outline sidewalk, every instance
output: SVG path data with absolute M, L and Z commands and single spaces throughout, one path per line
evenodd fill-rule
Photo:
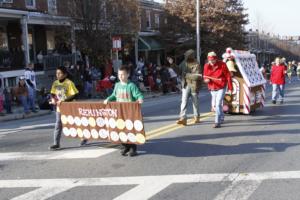
M 0 116 L 0 122 L 2 122 L 16 120 L 31 118 L 41 116 L 47 115 L 52 113 L 52 111 L 50 110 L 40 110 L 36 113 L 24 114 L 23 111 L 23 107 L 21 106 L 17 106 L 19 107 L 13 107 L 12 109 L 13 113 L 11 114 L 5 114 L 4 116 Z M 154 98 L 161 96 L 162 96 L 162 93 L 158 93 L 150 92 L 144 94 L 145 99 Z M 79 101 L 102 101 L 102 99 L 83 99 Z

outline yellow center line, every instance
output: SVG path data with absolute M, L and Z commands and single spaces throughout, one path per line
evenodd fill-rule
M 169 130 L 170 128 L 179 127 L 184 127 L 183 125 L 179 125 L 175 123 L 173 124 L 167 125 L 159 128 L 157 129 L 152 130 L 147 132 L 146 133 L 147 136 L 150 136 L 157 133 L 157 132 L 166 131 L 164 130 Z M 214 113 L 211 112 L 210 113 L 206 113 L 202 115 L 201 115 L 200 119 L 204 119 L 205 117 L 210 116 Z M 186 122 L 189 124 L 191 123 L 193 119 L 190 119 Z
M 150 135 L 148 134 L 146 134 L 147 140 L 149 140 L 159 136 L 164 135 L 171 132 L 185 127 L 186 126 L 180 125 L 175 124 L 177 125 L 173 127 L 166 130 L 157 132 Z M 200 118 L 203 120 L 209 118 L 212 116 L 212 113 L 210 113 L 206 115 Z M 188 125 L 189 125 L 193 124 L 190 122 L 193 120 L 189 120 Z
M 164 135 L 171 132 L 185 127 L 186 126 L 175 124 L 170 124 L 165 126 L 149 131 L 150 132 L 146 132 L 146 136 L 147 140 L 149 140 L 159 136 Z M 202 114 L 200 117 L 200 120 L 204 120 L 211 117 L 214 113 L 213 112 L 209 112 L 209 113 Z M 108 144 L 103 147 L 106 148 L 110 148 L 114 147 L 119 146 L 119 144 L 115 144 L 111 143 L 113 144 Z M 194 119 L 190 119 L 187 121 L 187 125 L 191 125 L 193 120 Z

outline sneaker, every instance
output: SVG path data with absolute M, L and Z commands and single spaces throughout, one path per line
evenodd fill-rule
M 127 156 L 127 153 L 131 150 L 129 148 L 125 148 L 121 150 L 121 155 L 123 156 Z
M 280 104 L 283 104 L 285 102 L 282 100 L 281 99 Z
M 272 104 L 276 104 L 276 100 L 272 100 Z
M 194 117 L 193 123 L 196 124 L 196 123 L 200 123 L 200 117 Z
M 88 140 L 87 139 L 83 139 L 82 141 L 81 139 L 80 146 L 83 146 L 87 144 Z
M 213 127 L 214 128 L 220 128 L 221 127 L 220 123 L 215 123 Z
M 136 151 L 136 149 L 135 151 L 132 147 L 129 152 L 129 156 L 132 157 L 137 156 L 138 155 Z
M 187 125 L 187 119 L 180 118 L 180 119 L 176 121 L 177 124 L 184 125 L 184 126 Z
M 56 150 L 60 148 L 60 145 L 56 144 L 51 146 L 50 145 L 49 150 Z
M 33 113 L 37 113 L 39 111 L 35 110 L 32 110 Z

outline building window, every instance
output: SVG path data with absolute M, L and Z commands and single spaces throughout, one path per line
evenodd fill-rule
M 48 0 L 48 12 L 51 14 L 57 14 L 57 4 L 56 0 Z
M 146 12 L 147 26 L 147 28 L 151 28 L 151 13 L 148 9 Z
M 55 48 L 55 35 L 54 31 L 50 30 L 48 30 L 46 31 L 47 43 L 47 50 L 50 51 L 54 50 Z
M 7 35 L 6 31 L 4 27 L 0 27 L 0 49 L 3 50 L 8 50 L 8 44 Z
M 160 24 L 160 15 L 159 14 L 155 14 L 155 24 L 156 28 L 159 28 Z
M 36 8 L 36 1 L 34 0 L 25 0 L 26 7 L 29 8 Z

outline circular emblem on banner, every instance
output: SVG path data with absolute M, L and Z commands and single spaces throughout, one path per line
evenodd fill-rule
M 123 130 L 125 127 L 125 123 L 123 119 L 118 119 L 117 122 L 117 127 L 119 130 Z
M 66 116 L 64 115 L 62 115 L 61 118 L 62 124 L 67 124 L 68 120 Z
M 82 125 L 86 127 L 89 125 L 89 122 L 87 118 L 86 117 L 82 117 L 81 120 Z
M 131 131 L 133 129 L 133 125 L 134 126 L 132 121 L 130 120 L 126 120 L 125 123 L 126 129 Z
M 136 139 L 139 144 L 144 144 L 146 141 L 146 139 L 144 135 L 139 133 L 136 135 Z
M 78 127 L 77 132 L 78 137 L 83 138 L 83 131 L 79 128 Z
M 74 120 L 74 121 L 76 125 L 77 126 L 81 126 L 81 121 L 79 117 L 75 117 Z
M 131 133 L 128 134 L 128 139 L 130 142 L 135 143 L 136 142 L 136 138 L 135 134 Z
M 74 138 L 77 136 L 77 132 L 75 128 L 72 128 L 70 129 L 71 137 L 75 137 Z
M 85 129 L 83 131 L 84 138 L 89 139 L 91 138 L 91 134 L 89 130 Z
M 114 129 L 116 126 L 116 122 L 114 118 L 110 118 L 109 120 L 109 124 L 110 128 Z
M 119 136 L 117 132 L 113 131 L 110 133 L 110 136 L 111 140 L 115 142 L 119 141 Z
M 121 141 L 125 143 L 126 141 L 127 143 L 128 138 L 126 134 L 127 133 L 121 132 L 120 131 L 119 136 Z
M 72 125 L 74 124 L 74 120 L 73 116 L 69 115 L 68 118 L 68 122 L 71 126 Z
M 98 127 L 104 127 L 105 125 L 105 120 L 103 118 L 99 117 L 100 118 L 97 118 L 96 122 Z
M 107 130 L 103 129 L 102 128 L 99 132 L 99 134 L 100 138 L 104 139 L 108 138 L 109 134 L 109 132 Z
M 134 120 L 134 128 L 138 131 L 142 131 L 143 129 L 143 125 L 141 121 L 140 120 L 136 120 L 135 122 Z
M 64 127 L 63 130 L 64 135 L 68 137 L 70 136 L 70 130 L 66 127 Z
M 93 139 L 98 139 L 99 137 L 98 131 L 94 129 L 92 129 L 91 134 Z
M 96 122 L 94 118 L 92 117 L 90 117 L 89 120 L 89 124 L 91 127 L 95 127 L 96 126 Z

